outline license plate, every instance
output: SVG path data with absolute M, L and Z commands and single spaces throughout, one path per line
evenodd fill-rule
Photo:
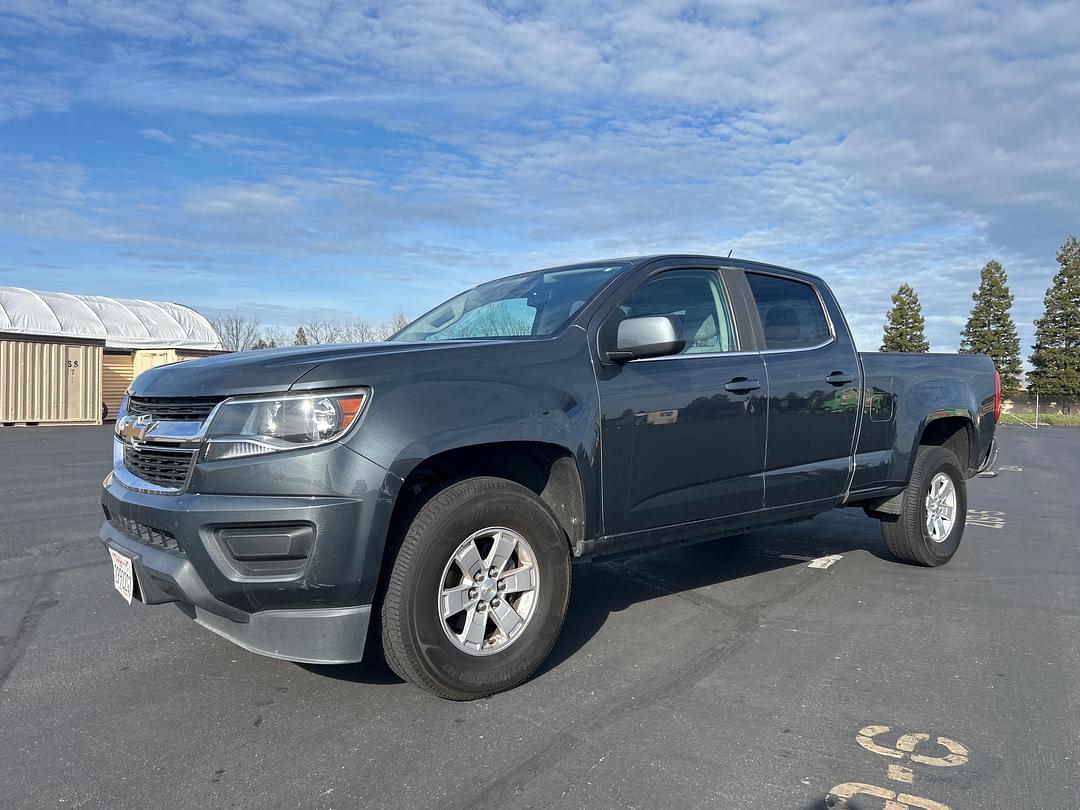
M 113 566 L 113 573 L 114 587 L 124 598 L 129 605 L 132 601 L 134 586 L 134 576 L 132 560 L 113 549 L 109 548 Z

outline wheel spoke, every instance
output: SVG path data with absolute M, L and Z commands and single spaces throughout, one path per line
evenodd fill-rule
M 477 549 L 474 541 L 466 543 L 455 555 L 455 560 L 464 573 L 471 579 L 477 571 L 484 567 L 484 562 Z
M 514 569 L 505 573 L 501 579 L 500 582 L 505 584 L 504 592 L 508 594 L 529 591 L 535 589 L 535 570 L 533 565 L 529 564 Z
M 507 638 L 512 637 L 517 628 L 523 623 L 523 619 L 507 601 L 503 598 L 498 606 L 492 608 L 492 617 L 499 628 Z
M 443 618 L 449 618 L 475 605 L 478 599 L 469 599 L 469 591 L 474 587 L 470 584 L 463 584 L 442 590 L 441 599 L 442 614 Z
M 517 545 L 517 538 L 506 532 L 499 531 L 494 534 L 494 541 L 485 564 L 489 568 L 494 567 L 499 575 L 503 571 Z
M 464 644 L 471 644 L 479 648 L 483 643 L 486 633 L 488 615 L 486 611 L 478 611 L 474 606 L 467 611 L 465 625 L 463 631 L 458 636 L 459 640 Z

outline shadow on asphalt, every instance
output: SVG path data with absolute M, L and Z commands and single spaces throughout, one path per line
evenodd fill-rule
M 367 648 L 370 652 L 364 660 L 356 664 L 334 665 L 297 664 L 302 668 L 316 674 L 339 680 L 377 685 L 400 683 L 404 682 L 389 669 L 378 652 L 376 642 L 369 640 Z
M 805 560 L 785 558 L 782 554 L 812 557 L 863 551 L 889 563 L 899 565 L 885 549 L 877 522 L 854 510 L 831 513 L 831 517 L 714 540 L 669 546 L 654 550 L 607 558 L 575 566 L 571 604 L 562 632 L 551 654 L 538 671 L 540 675 L 558 666 L 583 648 L 603 626 L 611 615 L 640 602 L 749 578 L 782 568 L 805 565 Z
M 862 550 L 888 563 L 897 564 L 884 548 L 877 522 L 865 517 L 860 510 L 844 510 L 811 520 L 742 535 L 602 558 L 592 563 L 575 564 L 570 607 L 558 642 L 534 678 L 556 668 L 577 653 L 599 632 L 611 615 L 645 601 L 757 576 L 774 570 L 805 564 L 805 560 L 785 558 L 781 554 L 814 557 Z M 326 666 L 301 664 L 306 670 L 335 679 L 370 684 L 401 683 L 377 654 L 377 639 L 368 639 L 369 657 L 359 664 Z

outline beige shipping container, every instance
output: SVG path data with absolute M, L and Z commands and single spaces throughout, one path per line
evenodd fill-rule
M 183 358 L 179 357 L 175 349 L 149 349 L 135 351 L 133 358 L 133 369 L 135 377 L 148 369 L 167 364 L 177 362 Z
M 103 345 L 94 343 L 33 340 L 5 337 L 0 337 L 0 424 L 102 424 L 101 376 Z
M 136 377 L 146 370 L 167 364 L 186 361 L 224 353 L 223 351 L 213 350 L 170 349 L 136 350 L 133 356 L 133 376 Z

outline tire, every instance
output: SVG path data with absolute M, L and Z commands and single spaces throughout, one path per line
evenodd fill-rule
M 905 491 L 901 513 L 897 519 L 881 521 L 882 536 L 889 551 L 899 560 L 911 564 L 931 567 L 945 564 L 954 556 L 962 538 L 966 520 L 966 480 L 960 462 L 950 450 L 936 446 L 920 446 L 917 451 L 910 481 Z M 931 486 L 940 487 L 938 491 L 946 494 L 937 501 L 948 506 L 947 487 L 943 486 L 940 476 L 944 476 L 951 485 L 953 496 L 951 509 L 942 509 L 940 515 L 953 514 L 947 533 L 944 518 L 936 523 L 931 519 L 928 526 L 928 496 Z
M 457 482 L 434 494 L 417 512 L 391 562 L 381 610 L 381 639 L 386 663 L 398 676 L 449 700 L 473 700 L 515 687 L 532 675 L 549 654 L 560 632 L 567 609 L 570 589 L 570 559 L 567 538 L 552 514 L 530 490 L 506 479 L 478 477 Z

